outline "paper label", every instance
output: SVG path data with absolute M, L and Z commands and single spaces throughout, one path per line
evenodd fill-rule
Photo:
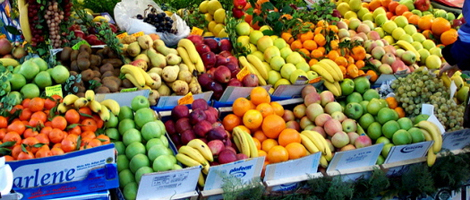
M 236 76 L 236 78 L 240 81 L 242 81 L 245 76 L 249 74 L 250 74 L 250 73 L 247 67 L 243 67 L 238 73 Z
M 192 29 L 190 35 L 197 35 L 202 36 L 204 31 L 201 29 L 197 27 L 192 27 Z
M 189 93 L 178 100 L 178 105 L 181 105 L 192 104 L 194 100 L 193 96 L 191 92 L 189 92 Z
M 181 96 L 163 96 L 159 98 L 156 108 L 164 108 L 171 107 L 171 108 L 177 105 L 178 105 L 178 100 L 183 97 Z M 203 99 L 207 101 L 209 101 L 213 93 L 213 91 L 209 91 L 207 92 L 202 93 L 198 94 L 194 94 L 193 97 L 193 99 Z
M 429 148 L 432 144 L 433 141 L 427 141 L 423 142 L 405 145 L 393 146 L 390 150 L 388 155 L 384 163 L 385 164 L 415 159 L 423 157 L 425 157 Z
M 132 88 L 129 88 L 123 89 L 120 91 L 121 93 L 124 92 L 131 92 L 136 91 L 139 89 L 136 87 Z
M 293 97 L 300 96 L 301 94 L 302 89 L 306 86 L 304 85 L 279 85 L 273 93 L 273 96 L 282 97 Z
M 307 174 L 313 174 L 317 172 L 319 163 L 320 162 L 321 152 L 317 152 L 317 153 L 297 159 L 275 164 L 270 164 L 266 166 L 264 181 L 283 179 L 293 177 L 299 176 Z
M 453 150 L 462 149 L 470 144 L 470 130 L 468 129 L 464 129 L 462 130 L 456 131 L 444 134 L 443 137 L 443 143 L 442 148 L 447 149 L 452 151 Z
M 422 104 L 422 114 L 426 114 L 430 116 L 429 117 L 427 120 L 433 123 L 440 129 L 441 133 L 445 133 L 446 132 L 444 127 L 437 118 L 434 114 L 434 106 L 430 104 Z
M 454 81 L 455 80 L 451 80 L 451 83 L 449 88 L 450 92 L 450 98 L 451 100 L 454 96 L 454 95 L 457 91 L 457 87 Z
M 264 162 L 265 157 L 256 157 L 258 158 L 253 158 L 234 162 L 216 166 L 210 168 L 206 181 L 204 188 L 204 190 L 208 190 L 219 189 L 221 188 L 225 179 L 220 176 L 233 176 L 239 178 L 244 183 L 246 183 L 253 180 L 253 178 L 260 177 Z
M 169 199 L 176 194 L 181 194 L 190 192 L 195 191 L 197 184 L 198 179 L 201 172 L 201 166 L 194 166 L 196 167 L 186 168 L 182 169 L 156 173 L 144 174 L 141 179 L 138 190 L 137 195 L 137 199 L 147 199 L 167 197 Z
M 319 82 L 321 79 L 321 77 L 319 77 L 309 80 L 308 84 L 309 82 L 310 84 Z
M 236 100 L 237 98 L 242 97 L 247 97 L 250 95 L 251 91 L 254 87 L 240 87 L 228 86 L 225 90 L 220 99 L 218 100 L 221 102 L 232 102 Z M 268 86 L 260 86 L 266 89 L 268 92 L 271 87 L 273 87 L 270 85 L 266 85 Z
M 45 87 L 45 90 L 46 96 L 59 95 L 61 97 L 63 97 L 62 88 L 61 84 L 56 85 L 47 87 Z
M 132 34 L 131 35 L 137 38 L 138 37 L 145 35 L 143 31 L 139 31 L 141 32 L 137 32 Z
M 370 146 L 353 150 L 338 152 L 336 152 L 328 167 L 327 172 L 330 172 L 336 170 L 352 169 L 362 167 L 372 166 L 376 164 L 377 159 L 381 152 L 385 144 L 381 143 Z
M 121 39 L 128 35 L 128 34 L 129 33 L 126 32 L 122 33 L 116 36 L 117 38 Z
M 313 5 L 317 3 L 317 0 L 303 0 L 309 5 Z
M 82 40 L 80 41 L 73 46 L 72 47 L 73 50 L 78 50 L 82 44 L 84 44 L 90 46 L 91 46 L 86 40 Z

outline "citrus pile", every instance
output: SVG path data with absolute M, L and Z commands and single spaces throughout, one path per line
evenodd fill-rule
M 62 98 L 57 95 L 45 98 L 37 97 L 31 99 L 25 98 L 21 104 L 14 106 L 10 112 L 11 116 L 8 117 L 0 116 L 0 144 L 3 149 L 11 153 L 5 156 L 7 161 L 16 160 L 22 160 L 52 156 L 83 149 L 90 148 L 110 143 L 110 138 L 104 134 L 98 135 L 95 133 L 105 125 L 102 119 L 88 107 L 83 107 L 79 109 L 70 108 L 64 114 L 59 115 L 57 111 L 57 105 L 61 102 Z

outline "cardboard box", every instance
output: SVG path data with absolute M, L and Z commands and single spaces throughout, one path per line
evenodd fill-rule
M 115 165 L 115 153 L 114 144 L 110 144 L 73 152 L 62 155 L 36 159 L 6 162 L 12 167 L 14 177 L 13 184 L 13 189 L 29 199 L 48 199 L 83 194 L 115 188 L 119 186 L 116 163 Z

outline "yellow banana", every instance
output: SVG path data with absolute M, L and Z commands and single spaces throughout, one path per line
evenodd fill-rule
M 199 151 L 201 154 L 207 161 L 212 162 L 213 162 L 213 157 L 212 153 L 210 149 L 205 142 L 199 139 L 193 139 L 186 145 L 193 148 Z
M 442 134 L 439 129 L 434 123 L 427 121 L 420 121 L 417 125 L 419 128 L 424 129 L 428 132 L 429 132 L 432 137 L 434 141 L 432 148 L 434 153 L 438 153 L 441 150 L 442 146 Z
M 70 94 L 66 96 L 62 99 L 64 100 L 62 101 L 65 106 L 72 105 L 79 97 L 73 94 Z
M 448 77 L 446 73 L 445 73 L 441 75 L 440 78 L 443 82 L 446 87 L 449 88 L 450 88 L 451 83 L 451 79 Z M 438 72 L 439 72 L 439 70 L 435 70 Z
M 209 172 L 210 166 L 211 168 L 210 164 L 206 164 L 208 165 L 203 166 L 202 171 L 206 176 Z
M 320 159 L 320 166 L 324 168 L 327 168 L 328 166 L 328 162 L 325 156 L 323 154 Z
M 314 131 L 305 130 L 300 133 L 304 135 L 309 139 L 312 141 L 319 150 L 325 154 L 326 154 L 326 149 L 323 143 L 315 134 L 320 134 Z
M 85 98 L 89 101 L 93 101 L 95 98 L 95 92 L 92 90 L 87 90 L 85 93 Z
M 262 86 L 267 85 L 267 84 L 266 80 L 262 77 L 258 70 L 247 61 L 246 57 L 242 56 L 241 56 L 237 59 L 239 59 L 240 65 L 241 63 L 243 67 L 247 67 L 248 71 L 252 74 L 254 74 L 258 76 L 259 84 Z
M 199 61 L 203 61 L 202 60 L 199 54 L 196 49 L 194 44 L 191 40 L 187 39 L 181 39 L 178 43 L 178 47 L 183 47 L 187 52 L 191 61 L 193 64 L 197 64 Z
M 240 139 L 237 134 L 232 133 L 233 140 L 238 151 L 239 150 L 240 152 L 241 148 L 242 148 Z
M 330 82 L 327 80 L 326 79 L 323 83 L 323 85 L 337 97 L 341 96 L 342 92 L 341 88 L 338 82 Z
M 18 61 L 12 58 L 0 58 L 0 61 L 4 67 L 11 66 L 15 67 L 19 65 L 20 65 Z
M 402 40 L 398 40 L 395 44 L 402 48 L 406 50 L 412 51 L 416 56 L 416 61 L 420 61 L 420 55 L 413 45 L 412 46 L 409 42 Z
M 337 64 L 338 63 L 336 63 L 330 59 L 323 59 L 319 61 L 322 62 L 326 63 L 331 66 L 330 67 L 334 69 L 337 75 L 338 73 L 340 80 L 340 81 L 344 79 L 343 73 L 342 72 L 340 68 Z
M 200 163 L 186 155 L 181 153 L 179 153 L 175 155 L 176 159 L 181 163 L 188 167 L 198 166 L 202 164 Z
M 113 114 L 117 116 L 118 114 L 119 116 L 120 110 L 120 106 L 115 100 L 111 99 L 107 99 L 102 101 L 99 103 L 107 107 Z
M 330 73 L 330 72 L 326 70 L 321 66 L 317 64 L 315 64 L 311 66 L 311 69 L 316 72 L 320 75 L 326 80 L 330 82 L 335 82 L 334 78 L 333 77 Z
M 66 105 L 62 104 L 60 104 L 57 106 L 57 111 L 61 114 L 65 114 L 63 113 L 67 112 L 68 109 Z
M 121 73 L 125 74 L 129 74 L 133 76 L 135 79 L 136 83 L 138 83 L 136 86 L 144 87 L 145 85 L 145 80 L 142 74 L 139 70 L 139 68 L 131 65 L 126 64 L 121 67 Z
M 203 175 L 204 174 L 200 174 L 198 180 L 198 184 L 200 187 L 204 187 L 205 185 L 205 179 Z
M 260 156 L 258 154 L 258 150 L 254 141 L 250 134 L 246 133 L 248 132 L 242 131 L 242 135 L 243 133 L 246 137 L 249 145 L 250 151 L 250 157 L 253 158 Z
M 109 120 L 110 116 L 110 112 L 107 107 L 102 104 L 100 104 L 101 106 L 101 112 L 99 114 L 100 118 L 105 122 L 107 122 Z
M 149 86 L 153 86 L 155 83 L 155 82 L 147 73 L 147 72 L 142 69 L 143 68 L 137 67 L 138 71 L 140 71 L 141 74 L 145 81 L 145 85 Z
M 84 97 L 80 97 L 82 98 L 78 98 L 75 102 L 74 100 L 74 107 L 78 109 L 84 107 L 88 105 L 88 100 Z
M 187 65 L 190 72 L 194 72 L 192 71 L 196 70 L 195 65 L 194 65 L 189 57 L 188 52 L 184 49 L 186 48 L 181 47 L 177 47 L 177 49 L 178 53 L 182 59 L 184 63 L 185 64 Z
M 261 60 L 257 57 L 253 55 L 250 54 L 246 56 L 246 58 L 250 63 L 251 64 L 256 68 L 262 77 L 263 79 L 267 80 L 268 78 L 268 72 L 264 66 L 264 65 Z
M 434 153 L 432 148 L 431 147 L 428 151 L 427 156 L 427 164 L 429 167 L 433 166 L 437 158 L 436 154 Z
M 134 77 L 130 74 L 126 74 L 124 75 L 126 79 L 127 79 L 135 86 L 139 89 L 141 89 L 146 85 L 141 86 L 139 82 L 137 81 L 135 77 Z
M 465 85 L 465 83 L 462 77 L 461 78 L 461 73 L 460 71 L 456 71 L 452 76 L 450 79 L 454 81 L 455 85 L 457 86 L 457 90 L 461 88 L 461 87 Z
M 235 127 L 233 130 L 233 133 L 236 134 L 240 141 L 241 147 L 240 152 L 244 154 L 248 157 L 252 156 L 251 155 L 250 153 L 251 153 L 249 144 L 248 139 L 245 134 L 244 135 L 242 131 L 239 127 Z
M 20 26 L 24 37 L 26 42 L 30 43 L 32 39 L 32 35 L 29 21 L 28 14 L 28 7 L 29 5 L 25 3 L 25 0 L 18 0 L 17 5 L 18 3 L 19 18 Z
M 93 112 L 97 113 L 100 113 L 101 111 L 102 106 L 99 102 L 95 100 L 91 100 L 91 102 L 90 100 L 88 106 Z
M 323 152 L 325 156 L 325 158 L 329 161 L 333 158 L 332 151 L 325 138 L 319 133 L 315 131 L 313 132 L 317 134 L 313 134 L 313 135 L 317 140 L 322 142 L 324 147 L 325 147 L 325 151 Z
M 315 153 L 320 151 L 314 144 L 306 135 L 300 134 L 301 140 L 301 142 L 311 154 Z
M 421 132 L 422 131 L 425 138 L 425 141 L 429 141 L 433 140 L 433 139 L 430 133 L 425 129 L 420 128 Z
M 334 80 L 333 82 L 335 81 L 339 81 L 341 79 L 338 73 L 331 66 L 325 62 L 322 62 L 320 61 L 316 64 L 320 66 L 330 74 Z
M 202 164 L 203 166 L 208 165 L 208 161 L 202 156 L 200 152 L 193 148 L 188 146 L 181 146 L 178 152 L 186 155 L 198 162 Z

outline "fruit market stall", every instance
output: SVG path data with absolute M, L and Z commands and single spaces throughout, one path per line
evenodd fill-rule
M 4 168 L 12 171 L 11 189 L 1 190 L 0 199 L 62 199 L 66 198 L 95 199 L 327 199 L 430 199 L 468 199 L 470 181 L 469 77 L 465 71 L 439 73 L 439 68 L 446 62 L 441 49 L 457 41 L 459 27 L 466 22 L 459 9 L 442 8 L 426 0 L 371 0 L 307 1 L 231 0 L 154 1 L 38 0 L 6 1 L 11 6 L 7 20 L 20 22 L 18 26 L 3 26 L 10 36 L 0 37 L 0 161 L 5 160 L 5 167 L 0 164 L 0 178 Z

